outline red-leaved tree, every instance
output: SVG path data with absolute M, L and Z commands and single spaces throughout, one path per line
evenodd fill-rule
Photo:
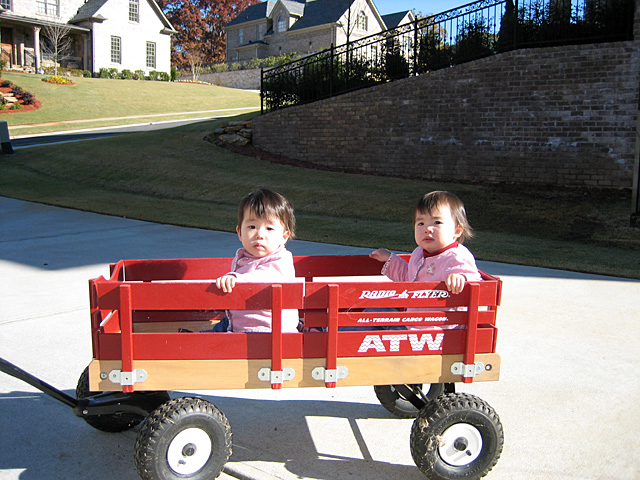
M 257 3 L 261 0 L 156 0 L 174 28 L 178 33 L 172 38 L 172 65 L 182 69 L 190 65 L 189 59 L 196 57 L 201 58 L 204 64 L 220 63 L 225 61 L 226 38 L 223 27 L 249 6 Z

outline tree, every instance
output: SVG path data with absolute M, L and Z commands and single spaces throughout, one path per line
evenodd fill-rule
M 219 63 L 225 61 L 226 43 L 225 31 L 223 27 L 249 6 L 257 3 L 261 0 L 157 0 L 159 5 L 178 33 L 173 37 L 172 46 L 172 63 L 178 67 L 191 67 L 191 59 L 200 58 L 203 63 Z
M 73 39 L 69 36 L 70 28 L 68 25 L 57 23 L 48 23 L 43 26 L 42 33 L 42 37 L 40 41 L 40 47 L 43 57 L 48 56 L 54 62 L 54 75 L 58 75 L 58 63 L 62 60 L 69 57 L 73 51 Z
M 202 53 L 194 50 L 195 51 L 190 51 L 186 52 L 185 57 L 189 64 L 191 71 L 193 80 L 197 81 L 201 72 L 202 74 L 203 57 Z

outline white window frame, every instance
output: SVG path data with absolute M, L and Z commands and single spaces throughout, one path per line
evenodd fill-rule
M 147 68 L 156 69 L 156 43 L 148 41 L 146 43 L 146 64 Z
M 139 0 L 129 0 L 129 20 L 130 22 L 139 23 Z
M 117 36 L 111 36 L 111 63 L 118 64 L 122 64 L 122 44 L 121 37 Z
M 357 16 L 357 22 L 356 24 L 358 29 L 365 31 L 369 30 L 368 29 L 368 18 L 365 12 L 364 11 L 360 11 Z
M 36 0 L 36 13 L 43 14 L 51 16 L 58 16 L 59 12 L 59 0 Z

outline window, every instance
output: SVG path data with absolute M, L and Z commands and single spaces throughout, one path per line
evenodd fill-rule
M 285 17 L 284 14 L 280 14 L 279 18 L 278 16 L 277 27 L 277 32 L 284 32 L 286 29 Z
M 241 27 L 238 31 L 238 45 L 242 45 L 244 41 L 244 33 L 242 28 Z
M 1 7 L 7 10 L 11 10 L 12 8 L 12 1 L 10 0 L 0 0 L 0 7 Z
M 361 30 L 367 31 L 368 27 L 368 19 L 364 11 L 360 11 L 357 17 L 357 28 Z
M 156 42 L 146 42 L 146 64 L 147 68 L 156 69 Z
M 116 36 L 111 36 L 111 62 L 119 64 L 121 63 L 121 38 Z
M 139 0 L 129 0 L 129 21 L 132 22 L 139 22 Z
M 259 40 L 263 40 L 264 36 L 265 29 L 265 25 L 263 24 L 259 24 L 258 27 L 257 39 Z
M 58 0 L 36 0 L 36 9 L 37 13 L 39 13 L 54 16 L 58 16 Z

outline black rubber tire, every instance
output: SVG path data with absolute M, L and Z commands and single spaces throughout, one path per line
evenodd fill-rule
M 165 480 L 186 479 L 197 480 L 214 479 L 220 474 L 231 453 L 232 447 L 230 426 L 224 414 L 211 403 L 200 398 L 182 397 L 168 402 L 157 408 L 145 421 L 138 435 L 135 446 L 135 462 L 138 473 L 143 480 Z
M 378 385 L 374 387 L 375 393 L 382 406 L 391 413 L 400 418 L 416 418 L 420 410 L 400 393 L 395 385 Z M 430 401 L 443 394 L 445 390 L 444 384 L 439 383 L 427 384 L 429 388 L 426 394 L 427 399 Z M 410 389 L 419 388 L 424 391 L 424 385 L 419 384 L 404 385 Z M 426 403 L 423 400 L 422 405 Z
M 430 402 L 421 410 L 412 427 L 410 442 L 411 453 L 414 461 L 422 473 L 431 480 L 452 480 L 461 479 L 474 480 L 483 477 L 495 466 L 501 454 L 504 442 L 504 435 L 501 422 L 494 409 L 481 399 L 472 395 L 459 393 L 443 395 Z M 459 434 L 456 428 L 471 435 Z M 469 461 L 464 455 L 472 456 Z M 473 435 L 477 436 L 475 444 Z
M 88 424 L 97 429 L 102 431 L 111 433 L 125 431 L 135 427 L 144 420 L 143 416 L 130 413 L 119 413 L 117 414 L 111 414 L 84 416 L 82 417 Z M 86 367 L 79 378 L 76 389 L 76 398 L 86 398 L 103 392 L 90 391 L 89 386 L 89 367 Z M 171 399 L 168 392 L 153 392 L 154 396 L 158 397 L 157 402 L 157 406 Z

